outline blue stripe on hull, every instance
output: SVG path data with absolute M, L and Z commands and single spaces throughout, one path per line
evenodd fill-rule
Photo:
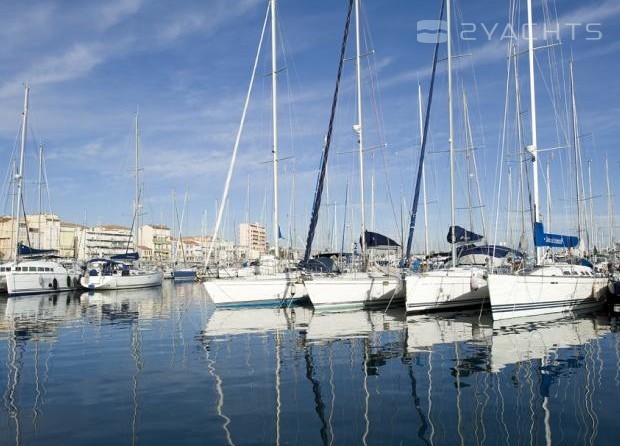
M 556 312 L 570 311 L 588 308 L 602 305 L 605 301 L 605 299 L 597 300 L 593 298 L 589 298 L 580 300 L 567 304 L 567 300 L 563 300 L 548 302 L 515 304 L 493 305 L 493 313 L 513 313 L 518 316 L 519 313 L 540 309 L 555 310 L 557 311 L 547 311 L 547 313 Z

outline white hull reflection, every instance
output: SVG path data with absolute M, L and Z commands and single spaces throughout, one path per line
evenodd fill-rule
M 483 345 L 489 344 L 493 333 L 490 319 L 484 315 L 481 319 L 478 314 L 471 313 L 452 317 L 442 317 L 435 315 L 415 315 L 407 316 L 407 351 L 411 353 L 432 351 L 435 346 L 443 344 L 451 344 L 467 342 L 479 343 Z
M 517 365 L 523 362 L 535 360 L 541 360 L 544 365 L 552 360 L 552 356 L 560 349 L 576 348 L 591 342 L 609 331 L 609 327 L 598 326 L 591 317 L 581 317 L 571 314 L 560 316 L 556 314 L 550 314 L 535 317 L 515 318 L 505 322 L 493 321 L 493 328 L 494 332 L 490 360 L 490 369 L 494 372 L 498 372 L 510 365 Z
M 258 334 L 270 332 L 307 328 L 312 317 L 312 309 L 304 307 L 278 308 L 263 308 L 247 308 L 225 309 L 216 308 L 209 318 L 203 332 L 204 336 L 217 338 L 250 334 Z
M 370 337 L 374 334 L 391 331 L 403 331 L 405 324 L 405 318 L 401 311 L 393 310 L 386 312 L 381 311 L 351 310 L 352 311 L 332 312 L 316 312 L 313 316 L 306 334 L 306 341 L 310 343 L 323 343 L 361 338 L 366 338 Z

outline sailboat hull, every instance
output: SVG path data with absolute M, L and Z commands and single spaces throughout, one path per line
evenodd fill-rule
M 407 314 L 415 314 L 433 312 L 449 311 L 479 308 L 488 305 L 489 293 L 487 281 L 483 270 L 467 268 L 453 268 L 433 271 L 416 276 L 406 277 L 406 306 Z
M 141 272 L 124 276 L 122 275 L 105 275 L 101 274 L 82 277 L 80 283 L 82 287 L 91 290 L 105 290 L 122 289 L 143 288 L 152 287 L 161 285 L 163 280 L 163 273 L 159 271 Z
M 319 277 L 305 282 L 310 300 L 316 309 L 340 309 L 367 308 L 402 305 L 404 301 L 404 288 L 402 279 L 384 276 L 375 277 L 359 274 L 347 274 L 335 277 Z
M 25 261 L 10 265 L 11 271 L 4 272 L 4 277 L 6 285 L 6 291 L 8 295 L 16 295 L 53 292 L 74 290 L 79 287 L 79 279 L 80 275 L 77 271 L 69 270 L 56 262 L 48 261 Z
M 182 269 L 175 269 L 172 274 L 172 277 L 175 282 L 185 282 L 194 281 L 196 278 L 196 270 L 192 268 L 186 268 Z
M 210 298 L 217 306 L 224 307 L 247 306 L 278 306 L 289 305 L 293 303 L 302 303 L 309 297 L 304 283 L 289 275 L 274 275 L 267 277 L 263 276 L 228 279 L 216 279 L 204 281 L 204 286 Z
M 492 275 L 488 277 L 490 302 L 494 321 L 512 318 L 595 308 L 604 302 L 607 284 L 607 278 L 590 275 L 581 275 L 582 272 L 587 273 L 589 268 L 577 266 L 562 267 L 543 267 L 531 274 L 525 275 Z

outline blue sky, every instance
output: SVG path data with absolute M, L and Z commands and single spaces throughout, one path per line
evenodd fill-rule
M 8 164 L 19 129 L 25 81 L 31 85 L 31 126 L 27 175 L 30 181 L 36 178 L 35 141 L 44 143 L 52 208 L 63 220 L 89 224 L 110 223 L 130 225 L 133 193 L 133 117 L 139 106 L 141 121 L 145 222 L 171 224 L 171 188 L 181 197 L 187 187 L 190 195 L 185 233 L 200 233 L 202 214 L 207 213 L 207 230 L 213 227 L 216 200 L 220 198 L 266 9 L 266 0 L 238 0 L 176 1 L 114 0 L 105 2 L 57 1 L 2 2 L 0 8 L 0 157 Z M 366 0 L 363 4 L 364 44 L 375 51 L 363 61 L 372 63 L 364 78 L 365 125 L 367 146 L 387 144 L 384 149 L 367 152 L 367 199 L 370 203 L 370 175 L 375 177 L 375 228 L 397 238 L 402 202 L 409 206 L 416 164 L 418 79 L 426 94 L 433 46 L 417 42 L 417 21 L 437 19 L 440 1 Z M 347 2 L 330 0 L 279 0 L 278 5 L 281 39 L 280 64 L 280 144 L 281 162 L 281 228 L 286 235 L 294 225 L 299 246 L 305 234 L 323 137 L 326 131 Z M 575 60 L 576 90 L 584 160 L 592 159 L 593 195 L 606 195 L 603 159 L 608 151 L 613 189 L 618 190 L 617 122 L 620 112 L 619 64 L 620 6 L 615 0 L 546 0 L 546 11 L 556 12 L 562 33 L 562 47 L 537 52 L 541 73 L 545 70 L 549 52 L 563 56 L 562 71 L 571 52 Z M 508 1 L 456 2 L 455 22 L 475 40 L 455 39 L 455 53 L 471 55 L 458 60 L 455 78 L 459 99 L 466 91 L 488 226 L 495 222 L 498 177 L 498 164 L 506 89 L 506 41 L 500 38 L 508 19 Z M 271 197 L 270 148 L 270 60 L 266 52 L 261 59 L 238 161 L 224 233 L 232 237 L 232 226 L 245 220 L 247 179 L 250 183 L 250 220 L 270 222 Z M 348 223 L 357 226 L 359 205 L 353 135 L 354 113 L 353 62 L 347 62 L 330 167 L 330 218 L 321 218 L 320 243 L 327 244 L 336 208 L 336 227 L 342 227 L 346 179 L 351 183 Z M 432 223 L 431 240 L 434 249 L 443 249 L 449 220 L 447 133 L 446 77 L 444 68 L 439 75 L 431 125 L 430 151 L 439 152 L 428 156 L 429 210 Z M 574 197 L 568 170 L 570 151 L 551 160 L 554 228 L 566 231 L 575 230 L 569 203 Z M 539 147 L 556 147 L 560 139 L 546 90 L 553 82 L 539 80 Z M 463 141 L 462 103 L 455 104 L 456 141 Z M 606 224 L 606 198 L 594 200 L 599 227 Z M 526 57 L 520 58 L 524 108 L 528 109 Z M 459 205 L 465 203 L 464 169 L 457 169 Z M 465 210 L 458 210 L 457 223 L 467 226 L 469 219 Z M 27 209 L 36 211 L 34 191 L 28 192 Z M 506 217 L 502 212 L 498 242 L 505 233 Z M 505 195 L 500 201 L 500 209 L 507 207 Z M 534 14 L 540 18 L 544 11 L 538 6 Z M 293 170 L 296 185 L 293 204 Z M 367 226 L 372 211 L 367 207 Z

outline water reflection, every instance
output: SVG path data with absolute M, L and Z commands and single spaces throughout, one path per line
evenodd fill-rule
M 617 315 L 568 315 L 495 323 L 480 313 L 405 317 L 402 311 L 377 312 L 361 311 L 316 313 L 309 308 L 220 310 L 209 303 L 200 286 L 166 284 L 161 288 L 138 290 L 0 298 L 0 370 L 5 422 L 0 424 L 0 437 L 8 444 L 43 444 L 63 437 L 63 444 L 119 443 L 144 444 L 196 443 L 225 444 L 417 444 L 612 443 L 620 403 L 615 396 L 620 388 L 620 339 Z
M 608 392 L 603 386 L 604 354 L 601 350 L 601 339 L 611 331 L 607 317 L 573 314 L 566 316 L 531 318 L 498 323 L 477 315 L 435 316 L 419 316 L 408 318 L 407 352 L 412 362 L 412 392 L 420 421 L 419 438 L 430 444 L 481 442 L 491 440 L 493 444 L 510 444 L 516 440 L 532 443 L 564 442 L 570 438 L 579 438 L 578 444 L 593 444 L 598 437 L 600 405 L 594 403 Z M 618 356 L 615 349 L 614 363 Z
M 0 323 L 0 336 L 6 343 L 6 356 L 5 367 L 7 372 L 6 387 L 4 391 L 4 406 L 13 432 L 16 444 L 20 443 L 22 435 L 22 418 L 29 417 L 32 428 L 36 431 L 46 398 L 50 367 L 54 344 L 57 339 L 59 330 L 64 322 L 80 319 L 79 301 L 72 292 L 6 298 L 0 300 L 0 311 L 3 317 Z M 24 380 L 32 383 L 30 394 L 25 397 L 30 404 L 22 402 L 22 393 L 20 389 Z M 32 361 L 32 375 L 24 376 L 24 363 L 28 364 Z M 32 406 L 25 415 L 26 404 Z
M 118 290 L 92 291 L 84 292 L 80 294 L 80 300 L 84 306 L 84 317 L 90 321 L 121 323 L 129 323 L 140 318 L 145 319 L 151 319 L 163 316 L 169 314 L 169 303 L 163 299 L 163 292 L 161 287 L 155 287 L 151 288 L 130 290 Z

